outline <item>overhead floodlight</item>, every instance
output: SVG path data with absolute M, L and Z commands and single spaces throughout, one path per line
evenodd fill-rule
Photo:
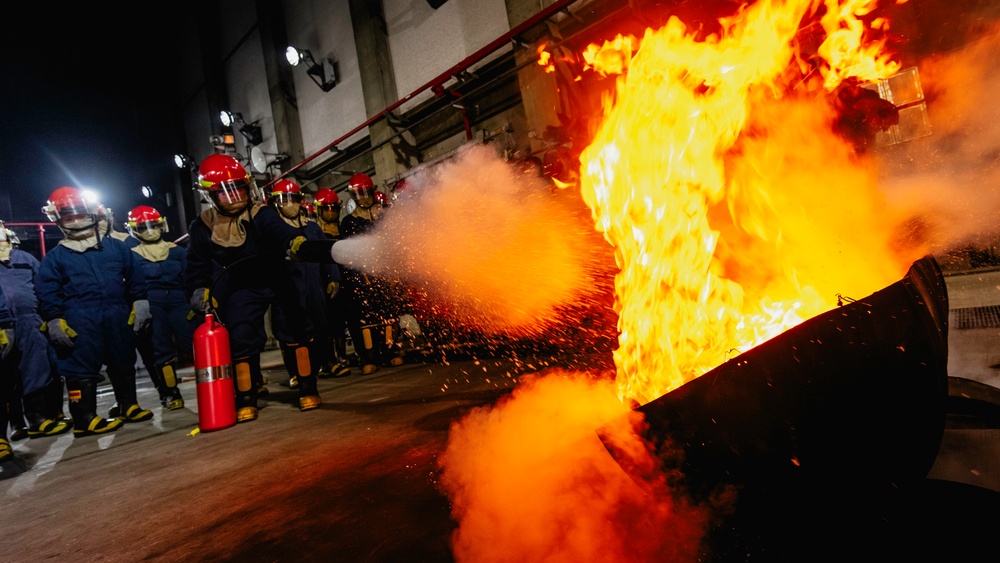
M 194 160 L 189 156 L 185 154 L 181 153 L 174 154 L 174 163 L 177 168 L 182 169 L 187 168 L 192 169 L 196 167 Z
M 153 191 L 151 187 L 147 185 L 143 185 L 142 187 L 141 185 L 141 192 L 143 196 L 147 198 L 151 198 L 153 195 Z
M 285 53 L 286 59 L 288 63 L 292 66 L 297 66 L 302 59 L 302 57 L 298 49 L 292 46 L 288 46 Z
M 314 82 L 325 92 L 331 90 L 336 84 L 336 75 L 333 63 L 329 58 L 323 58 L 321 62 L 316 61 L 309 50 L 300 49 L 290 46 L 286 48 L 285 54 L 287 62 L 292 66 L 298 66 L 300 62 L 304 62 L 307 66 L 307 73 Z
M 89 189 L 81 189 L 81 195 L 89 202 L 95 203 L 99 201 L 99 197 L 96 191 Z
M 239 130 L 245 140 L 247 145 L 253 146 L 261 144 L 263 141 L 261 128 L 258 126 L 256 121 L 251 123 L 246 123 L 243 118 L 240 112 L 220 111 L 220 120 L 224 127 L 231 128 L 234 124 L 239 126 Z

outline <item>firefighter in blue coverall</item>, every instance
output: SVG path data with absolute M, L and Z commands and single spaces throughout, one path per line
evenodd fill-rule
M 150 303 L 152 320 L 149 332 L 136 333 L 137 347 L 141 352 L 148 342 L 151 353 L 146 368 L 159 394 L 161 403 L 168 411 L 183 408 L 184 401 L 177 386 L 176 366 L 180 356 L 187 360 L 193 353 L 193 335 L 199 320 L 192 315 L 183 278 L 187 255 L 186 249 L 171 242 L 163 240 L 162 235 L 169 230 L 165 220 L 155 208 L 148 206 L 138 206 L 129 212 L 126 223 L 127 232 L 137 244 L 131 245 L 132 251 L 137 254 L 148 286 L 147 296 Z
M 28 422 L 28 437 L 33 438 L 63 434 L 70 430 L 69 420 L 64 420 L 62 409 L 63 399 L 62 379 L 55 372 L 51 363 L 49 342 L 40 331 L 42 320 L 39 314 L 34 282 L 40 262 L 32 255 L 15 247 L 19 241 L 14 233 L 6 229 L 0 221 L 0 285 L 6 298 L 5 303 L 14 317 L 14 347 L 4 361 L 18 372 L 24 404 L 24 415 Z
M 390 296 L 394 288 L 386 279 L 371 275 L 361 270 L 347 266 L 342 266 L 344 289 L 348 298 L 346 302 L 348 327 L 362 366 L 362 374 L 367 375 L 377 371 L 379 365 L 400 365 L 404 362 L 395 339 L 398 334 L 398 318 L 390 308 L 391 303 Z M 376 198 L 385 194 L 377 191 L 371 178 L 363 173 L 356 173 L 348 180 L 348 192 L 356 205 L 351 213 L 342 219 L 340 226 L 341 237 L 345 239 L 368 232 L 373 229 L 382 208 Z
M 153 419 L 152 412 L 139 406 L 137 399 L 135 341 L 129 324 L 131 310 L 134 330 L 143 330 L 151 321 L 145 280 L 137 258 L 122 242 L 99 234 L 97 208 L 76 188 L 64 187 L 54 191 L 42 211 L 63 231 L 64 238 L 42 258 L 35 282 L 43 328 L 52 344 L 58 373 L 65 379 L 75 436 L 79 437 L 116 431 L 126 422 L 139 422 Z M 96 414 L 97 386 L 102 379 L 101 366 L 106 366 L 121 416 L 105 419 Z
M 307 345 L 316 335 L 309 332 L 309 321 L 298 300 L 284 267 L 286 256 L 296 256 L 305 238 L 300 231 L 283 221 L 276 211 L 260 202 L 255 180 L 234 157 L 216 153 L 205 158 L 199 168 L 198 188 L 211 200 L 213 206 L 190 223 L 185 283 L 191 294 L 190 307 L 197 311 L 215 310 L 228 331 L 235 378 L 237 422 L 254 421 L 258 416 L 257 398 L 264 381 L 259 359 L 267 340 L 265 314 L 274 303 L 288 315 L 286 327 L 294 331 L 293 340 L 297 345 L 292 355 L 296 362 L 299 394 L 299 410 L 304 411 L 317 409 L 321 403 L 316 381 L 316 368 Z
M 308 350 L 309 366 L 321 377 L 323 367 L 333 363 L 333 349 L 329 345 L 329 323 L 327 317 L 327 302 L 338 293 L 340 286 L 339 268 L 333 263 L 324 264 L 286 261 L 284 265 L 292 285 L 285 291 L 293 291 L 298 298 L 299 305 L 306 313 L 307 327 L 297 327 L 290 324 L 295 317 L 277 303 L 272 309 L 272 331 L 279 343 L 285 366 L 289 373 L 289 387 L 297 389 L 299 372 L 303 365 L 295 356 L 304 344 Z M 301 188 L 291 180 L 283 179 L 274 184 L 269 199 L 269 205 L 275 209 L 284 222 L 299 230 L 307 240 L 326 240 L 325 236 L 319 225 L 303 214 Z M 303 332 L 314 336 L 306 343 L 297 340 Z M 336 364 L 337 376 L 345 375 L 345 369 Z
M 330 328 L 329 336 L 330 346 L 333 350 L 333 360 L 320 376 L 339 377 L 350 375 L 349 365 L 350 361 L 346 352 L 347 310 L 347 291 L 338 291 L 328 299 L 327 308 L 327 317 Z M 316 222 L 328 240 L 336 241 L 340 239 L 339 221 L 342 206 L 338 194 L 331 188 L 322 188 L 314 194 L 314 203 L 316 210 Z M 333 264 L 338 268 L 339 278 L 343 278 L 340 264 Z
M 9 420 L 8 402 L 17 398 L 12 394 L 14 387 L 12 382 L 17 376 L 16 367 L 13 363 L 7 361 L 15 347 L 16 338 L 15 323 L 15 316 L 7 306 L 5 296 L 0 286 L 0 464 L 14 458 L 13 451 L 9 441 L 7 432 Z

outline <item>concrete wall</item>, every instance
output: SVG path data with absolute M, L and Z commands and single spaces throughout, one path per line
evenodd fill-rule
M 219 0 L 202 3 L 178 32 L 183 46 L 179 65 L 188 154 L 198 163 L 217 149 L 208 139 L 223 132 L 217 113 L 224 108 L 241 114 L 245 122 L 261 126 L 263 141 L 259 146 L 269 161 L 282 152 L 291 156 L 287 165 L 256 176 L 261 185 L 296 164 L 294 175 L 307 193 L 322 187 L 342 188 L 350 171 L 375 171 L 377 185 L 388 186 L 411 166 L 445 155 L 469 141 L 464 131 L 423 144 L 404 158 L 399 143 L 416 143 L 412 135 L 391 147 L 382 145 L 362 156 L 340 163 L 324 149 L 403 97 L 413 94 L 395 113 L 403 114 L 439 101 L 431 91 L 414 92 L 511 30 L 510 16 L 519 22 L 549 5 L 554 0 L 448 0 L 435 10 L 426 0 L 382 0 L 380 13 L 377 5 L 353 0 Z M 498 133 L 514 127 L 519 152 L 530 150 L 526 140 L 532 125 L 521 105 L 487 116 L 473 116 L 474 139 L 499 138 L 509 145 L 511 135 Z M 309 50 L 317 61 L 327 58 L 334 62 L 338 84 L 326 93 L 308 76 L 304 65 L 291 69 L 284 61 L 282 39 L 289 45 Z M 380 143 L 394 133 L 382 120 L 359 130 L 337 144 L 339 149 Z M 227 150 L 250 167 L 250 148 L 235 127 L 235 145 Z M 515 47 L 510 42 L 469 68 L 472 72 L 509 55 Z M 457 114 L 448 104 L 440 117 L 454 119 Z M 196 192 L 190 191 L 198 211 L 205 208 Z M 444 85 L 450 88 L 457 80 L 449 76 Z M 182 184 L 190 185 L 196 177 L 195 171 Z M 336 172 L 318 175 L 335 164 Z M 352 22 L 352 13 L 367 20 Z M 280 65 L 272 60 L 280 50 Z M 290 73 L 281 77 L 277 66 Z
M 326 93 L 312 81 L 303 68 L 294 68 L 295 93 L 302 131 L 303 148 L 306 156 L 312 155 L 367 120 L 357 54 L 347 0 L 323 0 L 303 1 L 282 1 L 286 16 L 286 29 L 290 45 L 310 50 L 317 62 L 327 57 L 333 62 L 337 73 L 337 85 Z M 346 146 L 355 142 L 368 134 L 367 127 L 345 140 Z
M 449 0 L 435 10 L 424 0 L 383 0 L 398 94 L 397 99 L 410 93 L 458 63 L 510 29 L 504 0 Z M 428 91 L 415 96 L 400 108 L 404 111 L 434 96 Z M 502 49 L 498 54 L 510 50 L 509 46 Z

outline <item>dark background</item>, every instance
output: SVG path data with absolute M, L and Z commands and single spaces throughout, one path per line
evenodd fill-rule
M 141 195 L 140 186 L 147 185 L 162 193 L 174 190 L 181 172 L 173 165 L 172 154 L 184 150 L 183 122 L 178 109 L 175 25 L 179 17 L 167 6 L 160 7 L 144 2 L 135 14 L 118 7 L 84 7 L 39 3 L 39 7 L 19 5 L 17 18 L 0 35 L 0 122 L 2 130 L 0 165 L 4 180 L 0 186 L 0 219 L 9 222 L 48 222 L 41 210 L 52 191 L 64 185 L 92 189 L 100 194 L 101 202 L 113 210 L 119 229 L 129 210 L 140 204 L 164 205 L 162 200 L 148 200 Z M 23 238 L 24 229 L 16 228 L 27 251 L 32 243 Z M 47 228 L 47 236 L 60 239 L 57 229 Z

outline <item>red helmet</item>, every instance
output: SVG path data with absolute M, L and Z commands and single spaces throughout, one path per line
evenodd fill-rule
M 318 217 L 323 223 L 339 222 L 339 219 L 342 206 L 339 196 L 336 191 L 330 188 L 322 188 L 316 192 L 313 199 Z
M 364 190 L 374 190 L 375 186 L 371 178 L 367 174 L 361 173 L 356 173 L 348 180 L 348 189 L 353 191 Z
M 302 199 L 301 188 L 293 181 L 287 179 L 283 179 L 275 183 L 270 193 L 271 201 L 279 204 L 294 203 L 301 203 Z
M 281 194 L 301 194 L 301 189 L 295 182 L 287 179 L 283 179 L 275 183 L 271 192 L 271 196 L 275 196 Z
M 225 154 L 216 153 L 205 158 L 199 168 L 198 187 L 210 197 L 216 209 L 225 214 L 233 215 L 242 212 L 252 199 L 257 197 L 257 187 L 251 174 L 233 157 Z
M 61 187 L 51 194 L 46 205 L 41 209 L 50 220 L 55 222 L 66 235 L 75 238 L 84 238 L 93 236 L 85 231 L 93 229 L 97 226 L 99 203 L 87 201 L 80 189 L 69 187 Z
M 47 205 L 43 207 L 42 211 L 50 221 L 58 223 L 60 219 L 89 215 L 96 215 L 98 204 L 92 202 L 88 202 L 79 189 L 71 187 L 62 187 L 52 192 L 48 199 Z
M 403 192 L 410 188 L 410 185 L 407 179 L 404 178 L 398 181 L 393 187 L 393 193 L 398 193 Z
M 318 206 L 340 206 L 340 201 L 339 196 L 336 191 L 330 188 L 322 188 L 315 193 L 314 198 L 314 203 Z
M 374 201 L 378 204 L 383 207 L 387 207 L 391 206 L 391 204 L 388 195 L 384 192 L 376 190 L 374 193 Z
M 301 210 L 303 215 L 307 218 L 311 219 L 315 219 L 316 214 L 314 204 L 310 202 L 305 202 L 301 204 Z
M 367 175 L 363 173 L 357 173 L 350 178 L 348 182 L 348 192 L 360 208 L 370 208 L 374 203 L 374 197 L 375 187 L 371 178 Z M 372 203 L 365 205 L 360 205 L 360 200 L 364 198 L 372 198 Z
M 132 237 L 143 241 L 152 242 L 159 240 L 163 232 L 169 231 L 166 221 L 156 209 L 149 206 L 141 205 L 136 207 L 128 213 L 126 221 L 126 227 L 129 233 Z

